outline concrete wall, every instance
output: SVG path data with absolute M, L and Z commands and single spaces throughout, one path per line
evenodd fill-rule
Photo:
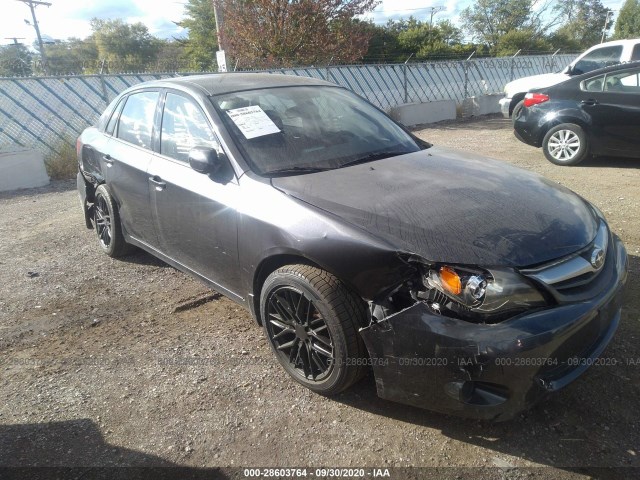
M 9 149 L 0 150 L 0 191 L 7 191 L 25 188 L 31 188 L 43 186 L 49 184 L 49 178 L 46 171 L 43 158 L 42 153 L 36 150 L 17 147 L 12 147 Z
M 500 109 L 499 100 L 504 97 L 504 94 L 500 93 L 486 95 L 476 96 L 464 99 L 462 105 L 462 113 L 464 117 L 478 116 L 496 113 L 500 113 Z
M 456 119 L 456 104 L 455 100 L 444 100 L 422 103 L 411 103 L 400 105 L 390 109 L 390 116 L 404 125 L 409 127 L 421 124 L 433 123 L 445 120 Z

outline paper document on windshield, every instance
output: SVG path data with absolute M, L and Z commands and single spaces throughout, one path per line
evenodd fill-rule
M 247 140 L 280 132 L 280 130 L 275 124 L 261 108 L 257 105 L 229 110 L 226 112 L 245 137 Z

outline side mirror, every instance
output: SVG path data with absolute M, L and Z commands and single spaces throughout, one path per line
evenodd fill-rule
M 568 75 L 572 75 L 573 69 L 572 65 L 568 65 L 565 70 L 564 73 Z
M 203 174 L 210 174 L 215 172 L 220 169 L 222 162 L 219 155 L 215 149 L 207 147 L 196 147 L 189 151 L 188 160 L 191 168 L 196 171 Z

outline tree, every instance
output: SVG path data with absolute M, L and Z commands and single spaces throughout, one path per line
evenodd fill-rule
M 495 49 L 496 56 L 504 56 L 513 55 L 521 50 L 525 52 L 544 52 L 552 50 L 551 44 L 530 28 L 529 29 L 513 30 L 501 36 Z
M 456 26 L 449 20 L 442 20 L 437 22 L 436 26 L 439 32 L 441 38 L 444 43 L 450 46 L 463 44 L 463 34 L 461 29 Z
M 21 76 L 28 76 L 32 74 L 32 56 L 28 49 L 22 44 L 9 44 L 11 45 L 0 46 L 0 76 L 6 77 Z
M 160 47 L 159 40 L 149 34 L 147 27 L 142 23 L 127 24 L 122 19 L 104 20 L 93 18 L 90 23 L 100 59 L 105 59 L 118 65 L 121 70 L 143 70 L 155 61 Z
M 213 0 L 188 0 L 185 6 L 185 18 L 178 25 L 188 30 L 188 38 L 185 40 L 178 40 L 184 45 L 185 51 L 185 55 L 201 70 L 212 70 L 216 63 L 216 50 L 218 49 Z
M 532 43 L 531 47 L 535 46 L 543 36 L 560 22 L 557 16 L 548 16 L 554 0 L 478 0 L 474 5 L 466 8 L 461 14 L 461 21 L 465 30 L 482 43 L 487 45 L 496 53 L 501 36 L 511 32 L 523 30 L 527 33 L 519 34 L 512 33 L 511 42 L 517 37 L 519 42 L 529 37 Z M 522 45 L 529 49 L 533 49 L 526 45 Z
M 366 53 L 371 32 L 364 23 L 355 18 L 360 15 L 371 11 L 379 4 L 378 0 L 226 0 L 222 2 L 217 0 L 223 19 L 222 33 L 225 50 L 232 56 L 240 60 L 242 66 L 249 67 L 288 66 L 307 64 L 325 64 L 332 60 L 334 63 L 351 62 L 362 58 Z
M 369 45 L 369 49 L 363 61 L 371 61 L 404 62 L 410 57 L 417 59 L 423 59 L 435 57 L 457 57 L 466 53 L 467 57 L 475 48 L 470 45 L 462 45 L 462 31 L 449 20 L 443 20 L 432 26 L 428 22 L 420 21 L 413 17 L 407 19 L 389 20 L 385 26 L 378 26 L 370 24 L 373 33 Z
M 48 69 L 49 73 L 55 75 L 92 73 L 96 71 L 98 60 L 98 51 L 93 35 L 84 40 L 76 38 L 70 38 L 65 41 L 57 40 L 53 43 L 46 46 L 46 51 L 48 62 Z
M 163 72 L 190 71 L 202 69 L 201 65 L 191 60 L 185 51 L 184 44 L 177 40 L 172 41 L 164 40 L 159 40 L 160 49 L 159 49 L 154 67 L 156 71 Z
M 532 4 L 532 0 L 478 0 L 474 5 L 466 8 L 461 12 L 461 21 L 466 31 L 482 42 L 492 47 L 496 47 L 501 36 L 513 30 L 525 28 L 530 18 Z
M 640 0 L 626 0 L 626 1 L 620 11 L 615 25 L 614 36 L 615 39 L 628 39 L 640 37 Z
M 563 26 L 558 29 L 554 34 L 557 39 L 564 39 L 574 45 L 576 50 L 583 50 L 592 46 L 600 42 L 607 15 L 610 15 L 611 10 L 605 7 L 600 0 L 567 0 L 559 3 L 554 10 L 562 22 Z M 611 23 L 607 23 L 607 30 L 611 28 Z
M 403 56 L 404 49 L 399 45 L 397 33 L 392 32 L 385 26 L 375 25 L 373 22 L 369 22 L 364 25 L 370 38 L 367 51 L 362 60 L 365 63 L 375 63 L 396 62 L 405 61 L 408 56 Z

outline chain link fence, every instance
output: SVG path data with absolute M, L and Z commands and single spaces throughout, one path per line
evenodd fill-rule
M 514 79 L 531 75 L 555 72 L 562 69 L 574 59 L 576 55 L 538 55 L 498 58 L 485 58 L 457 61 L 439 61 L 423 63 L 335 66 L 267 70 L 263 72 L 311 77 L 330 81 L 353 91 L 383 110 L 388 110 L 401 104 L 442 100 L 456 100 L 459 104 L 466 97 L 502 92 L 505 84 Z M 65 143 L 73 143 L 83 129 L 94 123 L 109 102 L 123 90 L 140 82 L 185 75 L 184 73 L 94 75 L 46 77 L 0 78 L 0 148 L 14 144 L 40 149 L 44 154 L 59 153 Z

